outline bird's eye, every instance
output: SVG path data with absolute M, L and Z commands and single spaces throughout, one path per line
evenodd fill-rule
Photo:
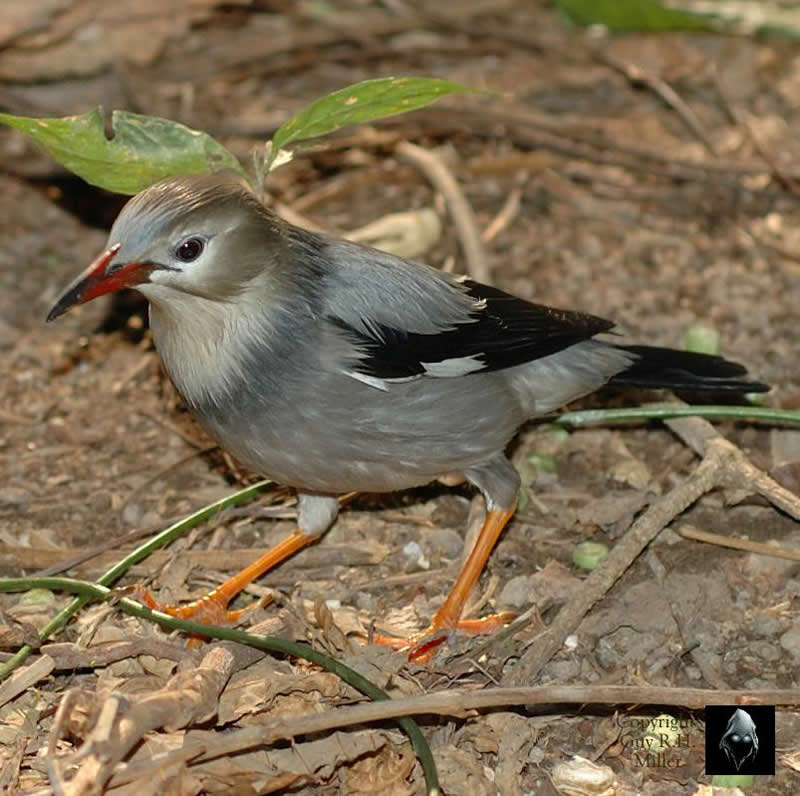
M 191 262 L 197 259 L 202 253 L 204 249 L 204 241 L 196 237 L 191 237 L 179 244 L 176 250 L 176 255 L 178 259 L 184 262 Z

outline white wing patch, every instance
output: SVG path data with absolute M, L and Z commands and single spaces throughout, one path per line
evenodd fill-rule
M 425 374 L 434 377 L 444 378 L 461 376 L 485 369 L 485 362 L 481 360 L 481 354 L 476 354 L 462 357 L 458 357 L 446 359 L 435 362 L 420 362 L 425 370 Z
M 375 377 L 355 371 L 348 370 L 344 373 L 350 377 L 369 386 L 382 391 L 387 392 L 389 388 L 386 380 Z
M 420 362 L 425 372 L 413 376 L 397 378 L 380 378 L 351 370 L 345 371 L 346 375 L 371 387 L 387 392 L 391 385 L 416 380 L 425 376 L 436 378 L 451 378 L 465 375 L 482 370 L 486 367 L 484 362 L 480 358 L 481 354 L 462 357 L 452 358 L 434 362 Z
M 418 374 L 413 376 L 393 378 L 380 378 L 354 371 L 347 371 L 344 373 L 350 377 L 367 385 L 385 392 L 388 391 L 391 385 L 401 383 L 418 380 L 425 374 Z

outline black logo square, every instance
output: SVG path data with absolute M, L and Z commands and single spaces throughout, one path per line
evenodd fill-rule
M 764 774 L 775 775 L 775 707 L 759 705 L 705 706 L 706 747 L 705 766 L 706 775 Z

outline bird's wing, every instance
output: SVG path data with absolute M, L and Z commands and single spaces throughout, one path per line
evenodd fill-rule
M 426 376 L 442 378 L 502 369 L 547 356 L 612 328 L 612 322 L 593 316 L 534 304 L 472 280 L 455 278 L 434 269 L 361 247 L 338 243 L 330 245 L 338 268 L 329 284 L 325 313 L 327 321 L 351 339 L 359 355 L 350 366 L 351 374 L 372 381 L 404 380 Z

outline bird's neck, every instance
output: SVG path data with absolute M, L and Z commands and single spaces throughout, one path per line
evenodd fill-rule
M 261 305 L 242 297 L 235 302 L 222 302 L 185 294 L 171 295 L 168 301 L 163 301 L 160 296 L 150 296 L 150 322 L 155 344 L 170 378 L 178 391 L 191 407 L 198 408 L 211 405 L 221 406 L 241 392 L 242 385 L 248 381 L 249 352 L 254 348 L 267 352 L 280 340 L 277 319 L 268 318 Z

